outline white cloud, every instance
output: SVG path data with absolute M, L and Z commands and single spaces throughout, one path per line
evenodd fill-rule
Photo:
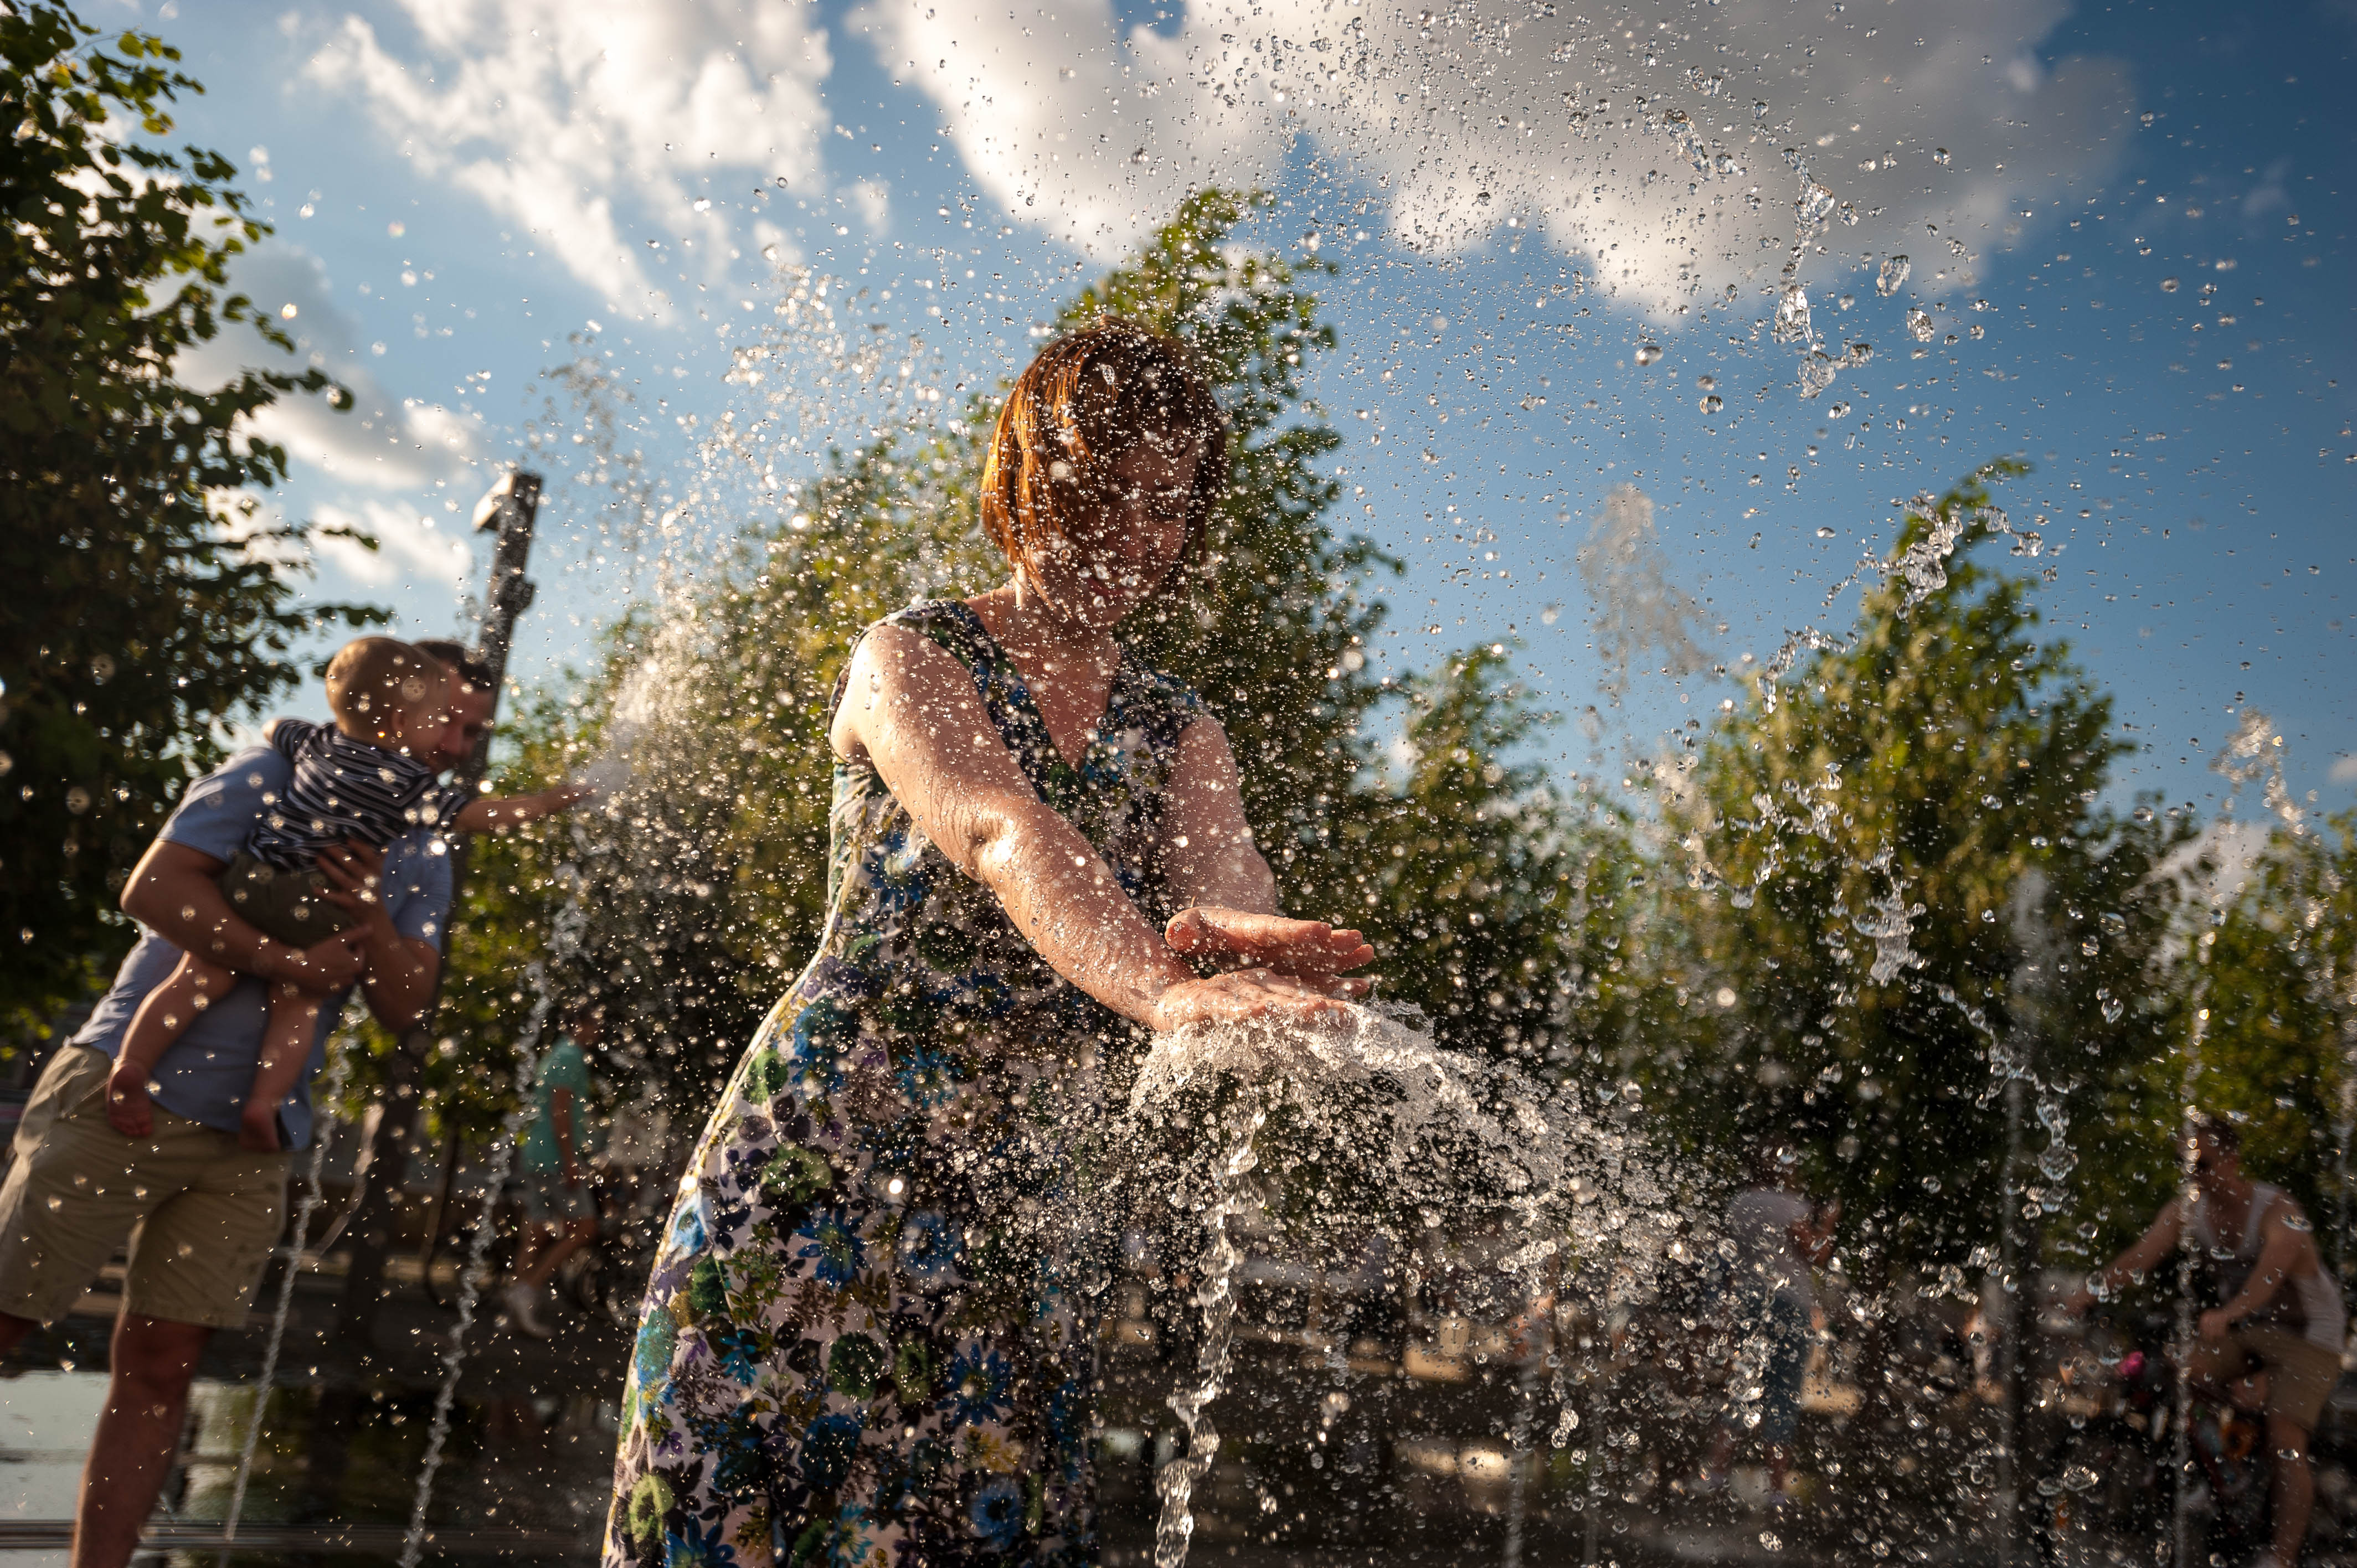
M 2049 70 L 2034 49 L 2065 16 L 2064 0 L 1993 0 L 1969 6 L 1902 0 L 1855 15 L 1750 0 L 1706 8 L 1534 4 L 1419 8 L 1402 0 L 1194 0 L 1176 37 L 1116 27 L 1107 0 L 1029 1 L 1008 12 L 973 0 L 878 0 L 864 16 L 885 64 L 933 98 L 974 176 L 1023 221 L 1092 249 L 1119 248 L 1165 214 L 1189 184 L 1276 180 L 1299 135 L 1387 195 L 1394 235 L 1410 244 L 1449 251 L 1479 243 L 1510 220 L 1538 228 L 1564 251 L 1589 258 L 1598 281 L 1647 310 L 1774 283 L 1794 243 L 1799 181 L 1783 155 L 1793 148 L 1831 197 L 1831 223 L 1819 241 L 1837 254 L 1910 253 L 1918 289 L 1971 282 L 1973 261 L 1948 247 L 2006 246 L 2115 162 L 2133 124 L 2126 70 L 2105 60 L 2064 59 Z
M 347 539 L 326 537 L 317 540 L 317 553 L 362 584 L 374 588 L 394 584 L 459 589 L 474 576 L 474 558 L 459 519 L 445 517 L 438 524 L 434 518 L 391 503 L 371 500 L 353 510 L 331 504 L 318 506 L 312 514 L 317 523 L 375 536 L 381 547 L 373 553 Z
M 388 44 L 370 19 L 349 15 L 320 41 L 307 68 L 314 82 L 356 95 L 427 175 L 447 179 L 479 199 L 504 226 L 538 234 L 570 270 L 618 311 L 664 315 L 659 286 L 641 263 L 645 243 L 624 236 L 630 219 L 654 216 L 719 237 L 726 232 L 724 213 L 693 211 L 712 176 L 814 187 L 824 121 L 819 89 L 831 66 L 826 38 L 808 3 L 741 4 L 706 0 L 393 0 L 407 46 Z M 618 214 L 617 203 L 650 210 Z
M 889 188 L 888 182 L 875 178 L 866 178 L 856 182 L 851 188 L 851 198 L 860 213 L 863 223 L 869 233 L 879 233 L 887 227 L 889 216 Z
M 1121 35 L 1109 0 L 1059 0 L 1053 14 L 1033 0 L 1009 9 L 932 0 L 878 0 L 853 20 L 872 33 L 879 57 L 898 79 L 912 82 L 934 101 L 974 179 L 1019 220 L 1091 252 L 1119 248 L 1168 215 L 1189 188 L 1222 181 L 1252 183 L 1270 178 L 1283 152 L 1286 134 L 1262 101 L 1228 94 L 1198 81 L 1200 13 L 1190 8 L 1187 34 L 1173 39 L 1141 27 Z
M 297 371 L 311 365 L 323 369 L 353 394 L 353 406 L 339 413 L 321 396 L 286 393 L 251 423 L 255 433 L 285 446 L 295 464 L 315 467 L 341 484 L 380 490 L 413 489 L 466 477 L 478 449 L 479 427 L 474 417 L 412 399 L 395 401 L 360 359 L 360 325 L 336 304 L 328 279 L 318 259 L 291 246 L 269 244 L 235 261 L 230 286 L 248 295 L 296 341 L 298 355 L 291 361 L 250 332 L 234 327 L 183 357 L 180 372 L 194 384 L 217 387 L 245 366 Z
M 2328 776 L 2330 782 L 2336 784 L 2357 784 L 2357 756 L 2345 755 L 2335 758 L 2330 766 Z
M 2205 825 L 2197 836 L 2169 853 L 2149 875 L 2152 881 L 2177 880 L 2198 908 L 2222 908 L 2236 897 L 2269 847 L 2270 831 L 2266 825 L 2222 816 Z

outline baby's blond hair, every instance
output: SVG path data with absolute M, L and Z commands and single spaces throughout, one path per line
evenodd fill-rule
M 441 696 L 448 674 L 442 665 L 417 648 L 389 637 L 364 637 L 344 646 L 330 659 L 325 681 L 328 706 L 341 726 L 364 732 L 377 728 L 396 714 L 415 715 Z

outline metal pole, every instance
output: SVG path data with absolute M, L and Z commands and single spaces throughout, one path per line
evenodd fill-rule
M 2023 1281 L 2017 1214 L 2020 1200 L 2018 1181 L 2021 1133 L 2022 1083 L 2017 1075 L 2007 1081 L 2004 1097 L 2007 1136 L 2001 1190 L 2000 1231 L 2000 1287 L 2007 1298 L 2000 1370 L 2006 1423 L 1999 1473 L 1999 1493 L 2005 1535 L 2004 1563 L 2016 1565 L 2022 1558 L 2022 1503 L 2028 1478 L 2022 1443 L 2026 1425 L 2024 1408 L 2023 1346 L 2027 1331 L 2027 1289 Z
M 371 1349 L 384 1264 L 392 1240 L 396 1206 L 407 1169 L 409 1139 L 418 1115 L 423 1067 L 433 1047 L 447 962 L 438 971 L 420 1023 L 405 1033 L 389 1061 L 383 1112 L 358 1176 L 366 1183 L 364 1199 L 351 1224 L 351 1261 L 339 1317 L 339 1336 Z M 502 478 L 475 508 L 474 523 L 478 532 L 496 530 L 496 542 L 475 654 L 490 672 L 494 720 L 517 618 L 534 598 L 535 586 L 525 575 L 542 488 L 541 476 L 517 468 Z M 455 782 L 473 790 L 485 776 L 493 725 L 487 724 L 473 750 L 454 774 Z M 466 839 L 454 837 L 449 846 L 453 916 L 458 908 L 468 860 Z

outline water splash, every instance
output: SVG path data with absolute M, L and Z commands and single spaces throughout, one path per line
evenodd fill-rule
M 1597 647 L 1604 670 L 1599 684 L 1616 705 L 1628 688 L 1630 673 L 1641 662 L 1657 664 L 1676 678 L 1693 674 L 1707 667 L 1711 659 L 1693 635 L 1703 619 L 1703 606 L 1669 578 L 1667 559 L 1655 532 L 1652 500 L 1633 484 L 1623 484 L 1610 491 L 1575 558 L 1581 578 L 1597 606 Z
M 1911 919 L 1927 912 L 1923 902 L 1907 903 L 1905 883 L 1896 870 L 1892 852 L 1886 846 L 1868 867 L 1881 872 L 1889 883 L 1887 893 L 1867 898 L 1867 914 L 1851 917 L 1854 929 L 1874 940 L 1877 952 L 1868 972 L 1875 984 L 1888 984 L 1910 969 L 1922 967 L 1923 961 L 1910 946 Z
M 1193 1530 L 1192 1498 L 1215 1460 L 1220 1438 L 1204 1413 L 1225 1387 L 1235 1320 L 1236 1221 L 1250 1216 L 1317 1230 L 1353 1223 L 1394 1235 L 1494 1219 L 1518 1241 L 1497 1264 L 1535 1296 L 1541 1270 L 1576 1261 L 1593 1264 L 1622 1292 L 1656 1280 L 1680 1224 L 1638 1134 L 1601 1123 L 1581 1106 L 1577 1088 L 1546 1085 L 1510 1067 L 1442 1050 L 1413 1010 L 1360 1005 L 1330 1026 L 1301 1027 L 1261 1020 L 1157 1034 L 1132 1090 L 1124 1134 L 1144 1151 L 1167 1147 L 1169 1128 L 1197 1127 L 1196 1155 L 1150 1156 L 1136 1163 L 1142 1179 L 1205 1225 L 1197 1273 L 1206 1337 L 1195 1374 L 1169 1402 L 1189 1432 L 1188 1450 L 1162 1469 L 1156 1568 L 1181 1568 Z M 1558 1376 L 1554 1444 L 1560 1447 L 1578 1423 Z
M 1805 289 L 1798 282 L 1788 282 L 1780 291 L 1771 326 L 1771 334 L 1775 341 L 1790 344 L 1814 344 L 1814 335 L 1811 306 Z
M 491 1152 L 483 1197 L 469 1251 L 459 1278 L 457 1319 L 441 1359 L 444 1369 L 433 1410 L 427 1442 L 417 1477 L 411 1515 L 399 1559 L 400 1568 L 415 1568 L 425 1552 L 429 1505 L 443 1455 L 477 1305 L 487 1251 L 494 1233 L 498 1207 L 510 1174 L 521 1128 L 533 1109 L 532 1089 L 537 1076 L 541 1041 L 555 994 L 549 974 L 552 963 L 560 965 L 577 952 L 587 919 L 582 903 L 583 881 L 576 868 L 567 865 L 557 874 L 569 884 L 567 901 L 554 920 L 546 952 L 524 965 L 524 978 L 534 1000 L 515 1045 L 515 1105 L 508 1112 Z M 573 828 L 576 847 L 584 837 L 577 821 Z
M 256 1384 L 256 1402 L 242 1443 L 229 1505 L 222 1522 L 220 1568 L 228 1568 L 275 1377 L 297 1278 L 302 1271 L 304 1246 L 314 1214 L 324 1198 L 323 1181 L 326 1156 L 336 1122 L 332 1109 L 339 1102 L 353 1049 L 348 1037 L 339 1036 L 331 1047 L 328 1070 L 314 1099 L 320 1113 L 315 1118 L 304 1193 L 298 1199 L 291 1243 L 280 1251 L 284 1264 Z
M 2265 712 L 2245 704 L 2232 736 L 2213 760 L 2212 768 L 2231 782 L 2236 792 L 2253 780 L 2262 780 L 2262 801 L 2295 837 L 2305 833 L 2305 814 L 2291 796 L 2283 768 L 2284 740 Z

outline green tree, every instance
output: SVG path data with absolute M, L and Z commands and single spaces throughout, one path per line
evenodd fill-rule
M 2134 1151 L 2164 1182 L 2170 1152 L 2168 1136 L 2185 1101 L 2238 1123 L 2249 1171 L 2290 1191 L 2314 1219 L 2329 1262 L 2342 1263 L 2349 1240 L 2350 1122 L 2357 1117 L 2350 1066 L 2357 1046 L 2357 814 L 2341 813 L 2317 828 L 2278 828 L 2213 921 L 2188 929 L 2174 1049 L 2153 1059 L 2137 1088 L 2136 1121 L 2146 1133 Z
M 285 453 L 251 435 L 250 418 L 285 392 L 341 394 L 321 371 L 247 371 L 212 392 L 179 381 L 178 356 L 235 326 L 280 351 L 293 345 L 244 295 L 225 292 L 229 260 L 266 232 L 231 183 L 235 169 L 214 152 L 153 145 L 170 131 L 169 104 L 199 85 L 171 67 L 178 53 L 151 35 L 126 31 L 107 52 L 70 8 L 30 3 L 0 15 L 0 107 L 14 134 L 0 150 L 0 569 L 22 585 L 0 609 L 0 1043 L 38 1038 L 59 1008 L 89 992 L 131 938 L 113 904 L 124 875 L 185 780 L 218 759 L 221 722 L 259 711 L 300 678 L 293 648 L 323 621 L 367 624 L 380 613 L 348 606 L 298 607 L 286 565 L 312 531 L 264 521 L 250 493 L 285 478 Z
M 1640 1026 L 1654 1105 L 1675 1133 L 1738 1172 L 1744 1150 L 1774 1141 L 1803 1149 L 1817 1185 L 1868 1220 L 1879 1265 L 1957 1261 L 1996 1238 L 2007 1138 L 2000 1090 L 2007 1072 L 2031 1074 L 2033 1103 L 2068 1119 L 2151 1056 L 2167 1026 L 2141 1003 L 2172 914 L 2167 882 L 2150 875 L 2184 829 L 2141 810 L 2124 819 L 2096 804 L 2123 743 L 2112 731 L 2109 699 L 2090 686 L 2062 640 L 2042 637 L 2029 580 L 1981 565 L 1974 553 L 2011 532 L 1986 486 L 2025 469 L 2000 461 L 1905 519 L 1890 575 L 1865 595 L 1854 631 L 1755 680 L 1750 698 L 1690 759 L 1667 815 L 1690 875 L 1666 901 L 1663 969 Z M 2070 1205 L 2069 1165 L 2095 1131 L 2082 1114 L 2046 1172 L 2025 1177 L 2040 1207 Z

